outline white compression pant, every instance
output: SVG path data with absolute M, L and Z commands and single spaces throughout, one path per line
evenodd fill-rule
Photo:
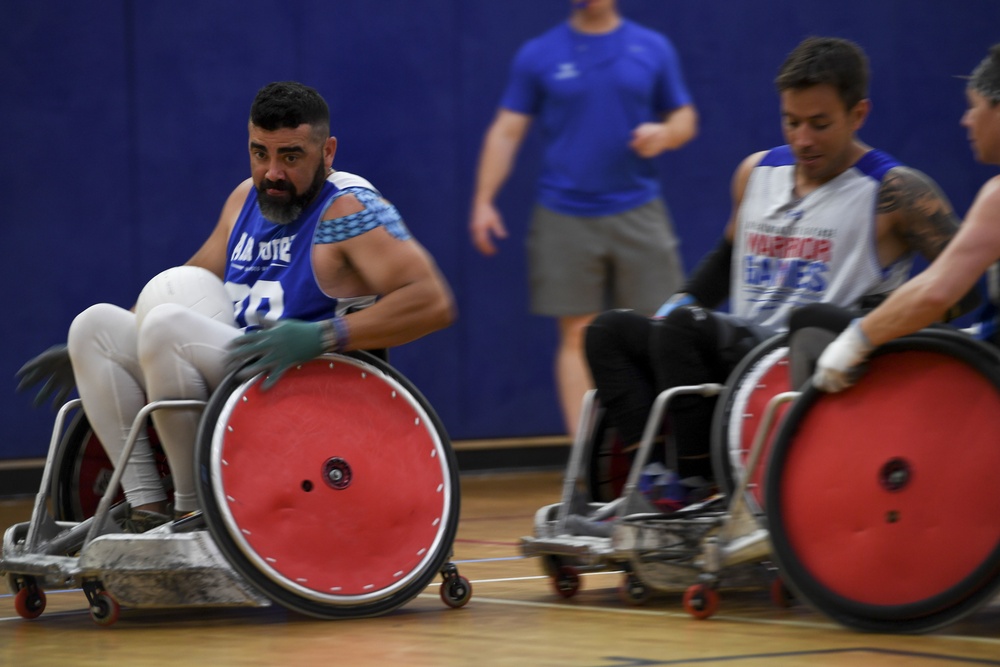
M 146 315 L 140 331 L 134 313 L 110 304 L 96 304 L 75 317 L 69 331 L 68 346 L 78 390 L 89 422 L 113 462 L 118 462 L 134 418 L 148 401 L 171 399 L 206 399 L 225 377 L 225 349 L 228 342 L 241 334 L 241 330 L 173 304 L 158 305 Z M 184 512 L 196 510 L 194 447 L 201 410 L 164 409 L 153 412 L 152 418 L 170 467 L 173 481 L 175 510 Z M 145 433 L 136 444 L 128 464 L 122 474 L 122 483 L 128 502 L 133 506 L 162 501 L 167 498 Z

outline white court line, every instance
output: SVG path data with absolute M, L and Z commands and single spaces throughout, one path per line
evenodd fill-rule
M 469 603 L 480 603 L 565 610 L 597 612 L 616 614 L 678 618 L 691 620 L 689 613 L 621 607 L 609 607 L 573 604 L 526 601 L 481 597 L 474 595 Z M 823 630 L 849 633 L 854 632 L 838 624 L 832 623 L 737 617 L 716 614 L 710 617 L 715 620 L 740 623 Z M 1000 646 L 1000 638 L 981 637 L 958 635 L 943 635 L 931 633 L 923 636 L 930 638 Z M 550 579 L 544 575 L 470 581 L 474 588 L 476 584 L 511 582 L 542 579 Z M 621 573 L 597 572 L 595 573 L 582 573 L 581 576 L 592 576 Z M 437 594 L 423 593 L 417 597 L 440 598 Z

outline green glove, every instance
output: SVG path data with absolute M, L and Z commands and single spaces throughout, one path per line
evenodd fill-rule
M 17 371 L 16 376 L 19 380 L 17 391 L 21 391 L 44 382 L 33 402 L 34 407 L 39 407 L 52 398 L 52 408 L 56 409 L 64 404 L 67 398 L 76 385 L 67 345 L 57 345 L 49 348 L 26 363 Z
M 230 342 L 227 363 L 227 367 L 240 369 L 237 374 L 238 379 L 245 380 L 262 373 L 268 374 L 260 389 L 267 390 L 277 382 L 285 371 L 294 366 L 313 359 L 323 353 L 324 349 L 323 327 L 321 323 L 288 319 L 280 322 L 272 328 L 255 330 L 238 337 Z

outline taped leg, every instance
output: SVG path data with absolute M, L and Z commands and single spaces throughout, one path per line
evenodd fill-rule
M 212 392 L 222 381 L 225 375 L 226 344 L 241 334 L 240 330 L 175 304 L 163 304 L 152 309 L 146 316 L 139 334 L 138 346 L 140 363 L 146 380 L 149 401 L 168 399 L 186 399 L 207 400 Z M 198 509 L 194 477 L 194 448 L 201 412 L 193 410 L 159 410 L 153 413 L 152 418 L 171 467 L 174 485 L 174 507 L 176 512 L 187 512 Z
M 110 304 L 97 304 L 84 311 L 75 318 L 69 330 L 68 345 L 80 396 L 90 423 L 113 463 L 118 461 L 134 419 L 146 402 L 144 377 L 138 361 L 136 326 L 134 313 Z M 163 502 L 167 498 L 148 438 L 144 433 L 137 441 L 128 465 L 122 474 L 122 485 L 128 502 L 133 506 Z

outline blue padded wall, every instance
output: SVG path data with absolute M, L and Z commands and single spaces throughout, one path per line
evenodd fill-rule
M 568 2 L 528 0 L 346 0 L 276 4 L 259 0 L 200 2 L 189 0 L 102 3 L 99 9 L 50 0 L 6 4 L 0 31 L 0 123 L 7 130 L 0 179 L 7 187 L 2 217 L 8 241 L 4 274 L 8 280 L 0 365 L 0 459 L 43 456 L 52 414 L 30 408 L 30 396 L 15 394 L 13 376 L 20 364 L 49 345 L 62 341 L 73 315 L 97 300 L 129 306 L 145 280 L 166 267 L 184 262 L 210 231 L 229 191 L 248 175 L 245 119 L 257 88 L 274 79 L 299 79 L 319 89 L 330 103 L 339 146 L 334 166 L 370 178 L 400 209 L 412 231 L 432 253 L 455 290 L 461 317 L 454 327 L 393 351 L 393 361 L 428 397 L 454 438 L 510 437 L 563 432 L 552 380 L 553 322 L 528 315 L 523 243 L 539 153 L 532 134 L 499 201 L 512 235 L 495 258 L 482 258 L 467 241 L 468 211 L 480 142 L 503 88 L 510 59 L 519 44 L 565 18 Z M 699 138 L 681 151 L 660 157 L 667 200 L 675 219 L 688 268 L 714 243 L 729 212 L 729 177 L 744 155 L 782 142 L 773 77 L 783 57 L 800 39 L 814 33 L 855 38 L 872 60 L 874 112 L 861 137 L 936 178 L 961 214 L 992 169 L 974 163 L 958 121 L 964 109 L 963 82 L 953 76 L 967 74 L 999 36 L 1000 4 L 993 0 L 963 0 L 960 11 L 944 0 L 844 0 L 838 3 L 804 3 L 787 0 L 620 0 L 625 15 L 667 33 L 675 42 L 703 121 Z

